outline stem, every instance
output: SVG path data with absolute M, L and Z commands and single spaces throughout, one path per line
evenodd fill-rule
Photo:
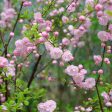
M 22 2 L 18 13 L 16 21 L 12 30 L 12 32 L 15 32 L 16 27 L 19 19 L 20 18 L 20 14 L 23 6 L 23 2 Z M 5 57 L 7 55 L 7 51 L 9 44 L 11 40 L 11 36 L 9 36 L 9 40 L 8 41 L 6 45 L 5 43 L 5 48 L 2 54 L 2 57 L 5 53 Z
M 6 90 L 5 94 L 6 102 L 8 99 L 8 94 L 9 96 L 8 87 L 8 82 L 6 78 L 5 83 L 5 90 Z
M 14 83 L 14 87 L 16 93 L 16 82 L 17 76 L 16 78 L 18 70 L 17 63 L 15 67 L 16 68 L 15 72 Z
M 100 108 L 101 112 L 104 112 L 101 99 L 100 96 L 98 88 L 98 84 L 100 77 L 100 75 L 99 75 L 96 81 L 96 87 L 95 85 L 97 94 L 99 100 Z M 102 59 L 101 65 L 100 65 L 99 69 L 101 69 L 103 65 L 104 61 L 105 53 L 106 49 L 106 45 L 103 50 Z
M 101 112 L 104 112 L 101 99 L 100 96 L 99 90 L 98 89 L 98 85 L 94 86 L 96 87 L 97 95 L 99 100 L 100 108 Z
M 36 63 L 35 64 L 33 69 L 32 72 L 30 79 L 29 79 L 27 87 L 30 88 L 31 85 L 34 78 L 35 78 L 35 74 L 37 70 L 39 63 L 41 59 L 42 55 L 40 55 Z M 31 109 L 28 105 L 27 107 L 27 111 L 30 112 L 31 112 Z
M 28 87 L 29 88 L 33 80 L 38 66 L 42 56 L 40 55 L 37 61 L 34 66 L 33 70 L 31 71 L 33 71 L 31 76 L 28 82 L 27 88 Z
M 50 61 L 44 66 L 42 67 L 44 68 L 42 68 L 38 71 L 35 73 L 37 74 L 41 73 L 43 70 L 51 64 L 52 60 Z
M 1 42 L 2 42 L 4 49 L 5 47 L 5 45 L 3 37 L 1 30 L 0 33 L 1 37 L 0 38 L 1 38 Z
M 55 0 L 53 0 L 48 7 L 47 11 L 46 9 L 44 13 L 42 13 L 42 16 L 47 15 L 45 14 L 49 11 L 53 4 L 54 1 L 55 3 Z

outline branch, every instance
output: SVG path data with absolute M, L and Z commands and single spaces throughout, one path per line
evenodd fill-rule
M 12 32 L 15 32 L 16 27 L 19 19 L 20 18 L 20 14 L 23 6 L 23 2 L 22 2 L 18 13 L 16 21 L 12 30 Z M 7 51 L 9 44 L 11 40 L 11 36 L 9 36 L 9 40 L 8 41 L 6 45 L 5 43 L 5 48 L 2 54 L 2 57 L 5 53 L 5 57 L 7 55 Z
M 100 77 L 100 75 L 99 75 L 96 81 L 96 85 L 95 85 L 97 93 L 97 95 L 99 100 L 100 108 L 101 112 L 104 112 L 101 99 L 100 96 L 98 88 L 98 84 Z M 100 66 L 99 69 L 101 69 L 103 65 L 104 61 L 105 53 L 106 49 L 106 45 L 103 50 L 102 61 Z
M 27 88 L 28 87 L 29 88 L 33 80 L 38 66 L 41 59 L 42 55 L 40 55 L 37 61 L 34 66 L 33 71 L 32 69 L 32 74 L 28 82 Z
M 4 80 L 5 84 L 5 94 L 6 102 L 8 99 L 9 94 L 8 85 L 8 80 L 6 79 Z M 5 73 L 5 78 L 7 78 L 7 77 Z

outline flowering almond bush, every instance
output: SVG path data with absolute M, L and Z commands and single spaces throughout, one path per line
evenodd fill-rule
M 111 65 L 112 57 L 112 0 L 0 0 L 0 112 L 112 112 L 112 63 Z

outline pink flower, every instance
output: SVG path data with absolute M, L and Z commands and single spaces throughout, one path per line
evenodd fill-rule
M 54 9 L 50 14 L 50 16 L 54 16 L 58 14 L 60 12 L 56 9 Z
M 54 47 L 54 49 L 53 47 L 50 51 L 50 55 L 52 59 L 57 59 L 61 58 L 61 57 L 63 53 L 63 51 L 59 48 Z
M 60 4 L 64 2 L 64 0 L 57 0 L 57 3 Z
M 42 34 L 42 37 L 47 38 L 49 37 L 49 34 L 45 31 L 44 31 L 40 34 Z
M 62 40 L 62 44 L 65 45 L 69 45 L 70 44 L 70 40 L 66 38 L 63 38 Z
M 85 77 L 84 75 L 79 73 L 79 74 L 73 76 L 73 80 L 75 81 L 76 85 L 82 88 L 83 86 L 83 81 Z
M 78 75 L 79 71 L 79 68 L 77 66 L 71 65 L 69 66 L 65 69 L 65 73 L 69 75 L 69 76 L 73 76 Z
M 13 64 L 8 64 L 6 74 L 6 76 L 15 76 L 15 68 Z
M 85 3 L 87 6 L 89 5 L 93 7 L 94 5 L 94 0 L 86 0 Z
M 112 32 L 112 24 L 110 24 L 108 29 Z
M 67 11 L 70 12 L 74 12 L 76 8 L 76 6 L 75 2 L 72 2 L 68 8 Z
M 8 60 L 6 58 L 2 57 L 0 57 L 0 68 L 3 68 L 7 66 L 8 64 Z
M 86 19 L 86 17 L 82 15 L 79 17 L 80 22 L 81 21 L 85 21 Z
M 103 8 L 104 7 L 100 4 L 98 4 L 95 6 L 95 10 L 98 11 L 102 10 Z
M 25 1 L 23 4 L 24 7 L 31 6 L 32 4 L 33 3 L 29 1 Z
M 10 32 L 10 36 L 11 38 L 14 37 L 14 32 Z
M 68 30 L 72 32 L 74 30 L 74 26 L 73 25 L 69 25 L 68 28 Z
M 62 8 L 59 8 L 59 12 L 61 13 L 65 11 L 64 7 L 60 7 Z
M 108 41 L 110 37 L 110 33 L 109 33 L 105 31 L 101 31 L 99 32 L 98 33 L 98 38 L 103 42 Z
M 52 100 L 49 100 L 43 103 L 39 103 L 37 109 L 38 107 L 38 111 L 41 112 L 53 112 L 56 108 L 56 102 Z
M 36 12 L 35 14 L 34 12 L 34 18 L 36 22 L 41 23 L 43 22 L 43 20 L 42 16 L 40 12 Z
M 44 44 L 47 51 L 50 52 L 51 49 L 53 49 L 53 45 L 49 42 L 45 42 Z
M 48 21 L 45 21 L 46 26 L 48 27 L 52 27 L 52 21 L 46 20 Z
M 101 16 L 99 19 L 99 24 L 105 26 L 108 24 L 109 18 L 106 16 Z
M 105 104 L 106 103 L 110 101 L 109 95 L 105 92 L 104 91 L 101 95 L 104 99 Z
M 110 102 L 108 102 L 104 104 L 108 107 L 112 107 L 112 103 Z
M 81 48 L 85 46 L 85 41 L 79 41 L 77 44 L 78 47 Z
M 67 23 L 69 19 L 67 18 L 69 17 L 63 16 L 62 19 L 63 23 Z
M 104 58 L 104 62 L 107 64 L 110 64 L 110 62 L 109 58 Z
M 68 62 L 73 60 L 74 58 L 70 51 L 68 50 L 67 50 L 63 53 L 62 58 L 62 59 L 64 62 Z
M 96 65 L 98 65 L 100 62 L 101 64 L 102 58 L 100 55 L 94 55 L 93 59 L 94 59 Z
M 91 26 L 92 23 L 91 22 L 90 18 L 86 18 L 86 20 L 83 26 L 87 29 Z
M 94 78 L 89 78 L 85 79 L 85 75 L 87 74 L 87 70 L 85 68 L 84 70 L 82 66 L 81 68 L 83 69 L 79 69 L 79 66 L 69 65 L 71 66 L 69 66 L 65 69 L 65 73 L 72 77 L 72 78 L 76 85 L 80 87 L 81 88 L 87 89 L 91 89 L 95 86 L 96 82 Z
M 87 70 L 85 69 L 81 69 L 80 72 L 80 74 L 85 75 L 87 74 Z
M 102 17 L 103 15 L 103 11 L 98 11 L 97 14 L 98 17 Z
M 95 87 L 96 82 L 94 78 L 88 78 L 84 81 L 86 82 L 83 82 L 83 88 L 88 89 L 93 89 L 91 88 Z
M 83 36 L 84 34 L 84 32 L 78 29 L 74 29 L 73 32 L 73 34 L 75 38 L 79 38 Z
M 3 28 L 4 27 L 6 26 L 10 27 L 12 25 L 10 24 L 13 18 L 15 17 L 16 13 L 14 9 L 12 8 L 7 8 L 9 9 L 5 9 L 3 13 L 2 11 L 1 15 L 0 13 L 1 19 L 2 24 L 4 24 Z M 2 26 L 1 25 L 1 27 L 2 27 Z
M 99 75 L 103 74 L 105 72 L 101 69 L 99 69 L 98 72 Z

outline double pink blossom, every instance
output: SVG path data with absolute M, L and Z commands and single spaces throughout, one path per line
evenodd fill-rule
M 38 111 L 41 112 L 53 112 L 56 108 L 56 102 L 52 100 L 47 100 L 47 101 L 43 103 L 39 103 L 38 106 Z
M 62 59 L 64 62 L 68 62 L 73 60 L 75 58 L 73 56 L 69 50 L 67 50 L 63 52 Z
M 3 68 L 7 66 L 8 64 L 8 60 L 6 58 L 2 57 L 0 57 L 0 68 Z
M 94 59 L 96 65 L 97 65 L 102 62 L 102 57 L 99 55 L 94 55 L 93 59 Z
M 98 38 L 103 42 L 105 42 L 111 39 L 111 37 L 110 33 L 109 33 L 105 31 L 102 31 L 98 32 Z

